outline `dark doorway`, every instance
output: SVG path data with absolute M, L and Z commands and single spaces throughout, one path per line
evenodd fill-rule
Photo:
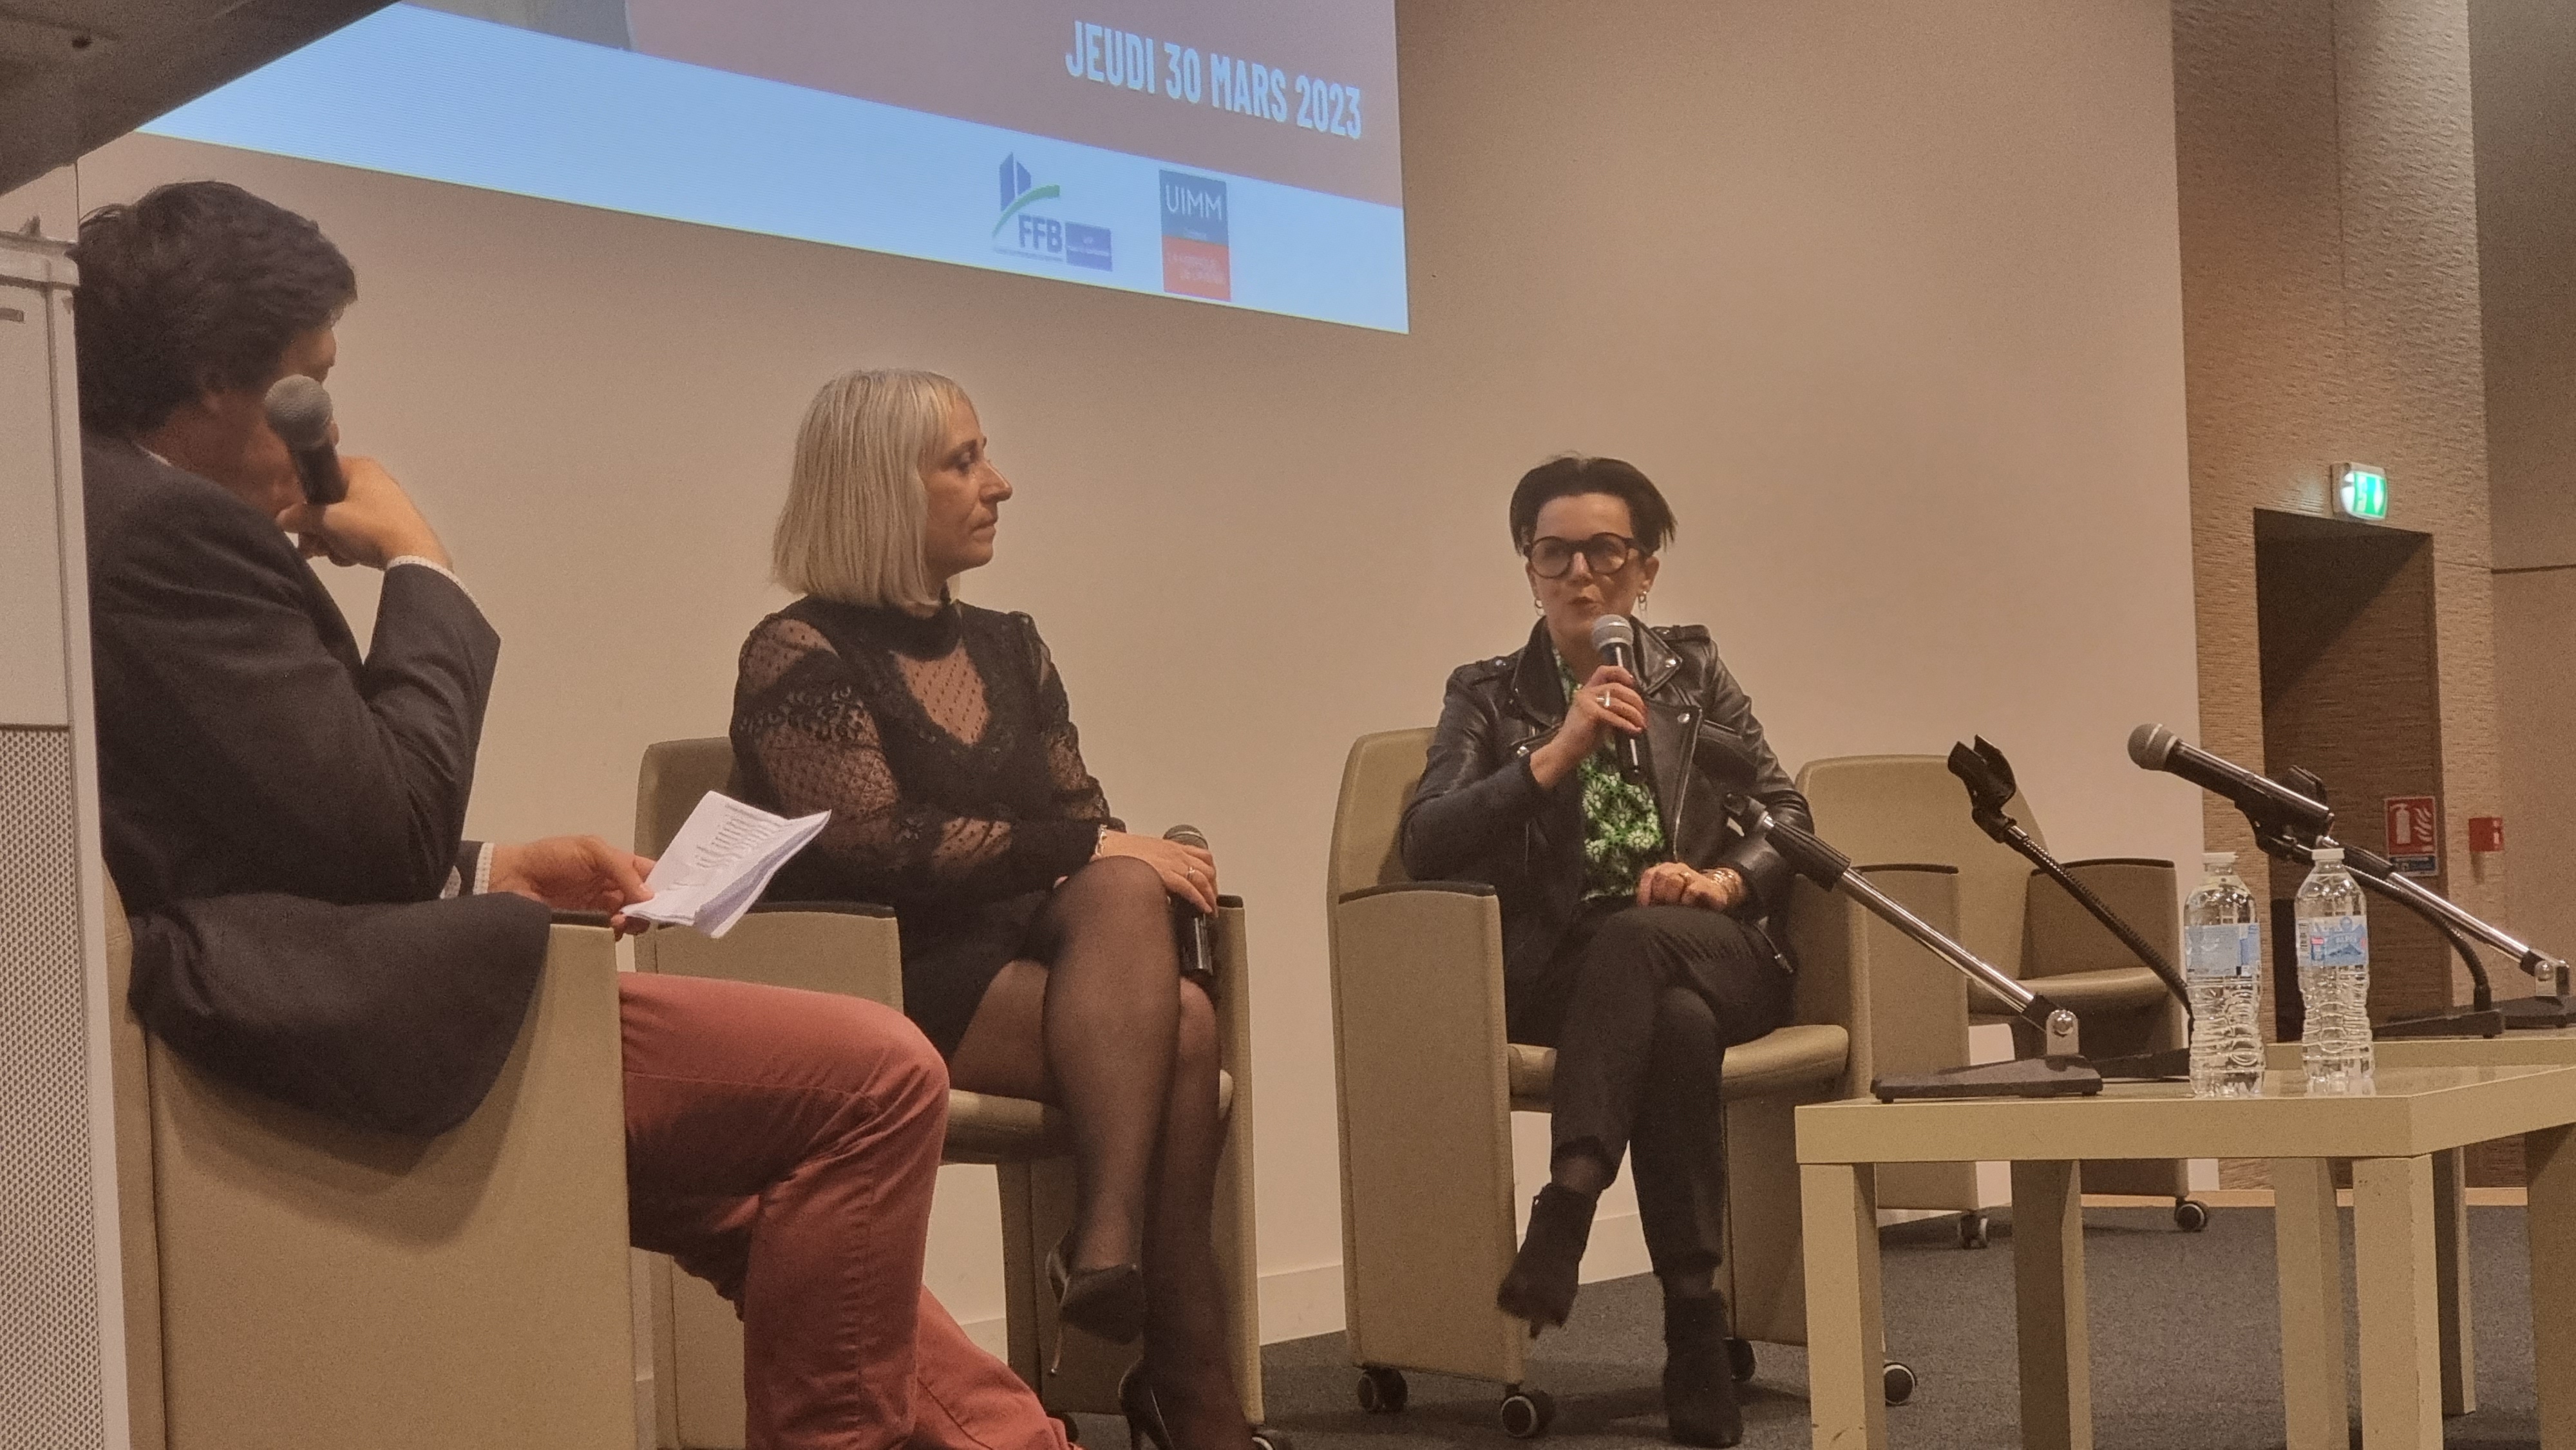
M 2442 795 L 2441 744 L 2434 601 L 2435 571 L 2430 535 L 2372 525 L 2257 509 L 2254 516 L 2265 761 L 2269 771 L 2302 766 L 2325 781 L 2338 839 L 2386 853 L 2385 800 L 2396 796 Z M 2371 1010 L 2374 1020 L 2439 1012 L 2452 1005 L 2452 967 L 2440 936 L 2414 916 L 2375 897 L 2370 900 Z M 2295 971 L 2289 968 L 2289 907 L 2307 868 L 2278 862 L 2270 866 L 2277 1026 L 2282 1038 L 2296 1036 L 2300 1023 Z M 2447 894 L 2447 855 L 2440 874 L 2419 880 Z

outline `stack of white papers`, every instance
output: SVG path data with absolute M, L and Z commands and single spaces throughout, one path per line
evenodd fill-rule
M 830 819 L 828 811 L 790 820 L 711 791 L 704 796 L 646 878 L 653 897 L 624 910 L 627 917 L 662 924 L 692 927 L 711 937 L 722 937 L 759 898 L 776 872 L 817 836 Z

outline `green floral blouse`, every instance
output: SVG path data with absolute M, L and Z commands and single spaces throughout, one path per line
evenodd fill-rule
M 1614 897 L 1633 898 L 1642 871 L 1666 857 L 1665 840 L 1653 799 L 1644 788 L 1623 776 L 1607 743 L 1581 761 L 1578 772 L 1586 830 L 1583 844 L 1585 901 Z M 1556 659 L 1569 710 L 1577 685 L 1560 654 Z

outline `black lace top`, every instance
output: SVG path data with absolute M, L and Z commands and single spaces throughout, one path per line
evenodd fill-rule
M 974 915 L 974 907 L 1044 890 L 1091 858 L 1101 826 L 1117 827 L 1100 786 L 1083 764 L 1063 685 L 1030 617 L 949 603 L 929 618 L 805 598 L 760 622 L 742 649 L 731 730 L 742 791 L 752 803 L 786 814 L 834 813 L 822 836 L 783 871 L 768 894 L 775 899 L 856 900 L 892 905 L 904 921 L 907 959 L 921 930 Z

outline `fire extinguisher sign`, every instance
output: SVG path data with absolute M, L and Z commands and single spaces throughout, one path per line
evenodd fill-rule
M 2439 873 L 2439 841 L 2436 797 L 2432 795 L 2385 797 L 2386 854 L 2397 871 L 2410 876 L 2431 877 Z

